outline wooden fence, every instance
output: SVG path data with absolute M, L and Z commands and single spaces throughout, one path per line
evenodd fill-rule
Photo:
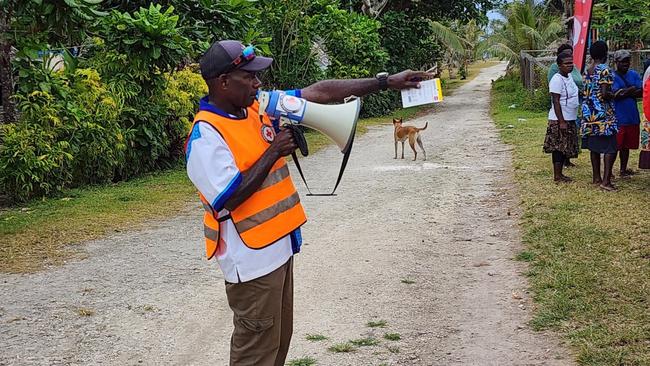
M 520 52 L 520 73 L 523 85 L 527 90 L 532 90 L 542 85 L 541 77 L 545 78 L 548 68 L 555 62 L 556 58 L 553 50 L 525 50 Z M 644 61 L 650 58 L 650 49 L 639 50 L 631 51 L 631 68 L 643 75 Z M 614 70 L 614 62 L 613 60 L 614 52 L 609 52 L 609 64 Z M 587 55 L 587 65 L 590 61 L 590 57 Z

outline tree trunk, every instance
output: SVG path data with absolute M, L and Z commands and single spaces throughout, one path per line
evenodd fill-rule
M 362 11 L 366 16 L 371 17 L 376 19 L 381 13 L 384 8 L 387 4 L 389 0 L 363 0 L 362 3 L 363 3 L 362 7 Z
M 10 14 L 12 10 L 10 5 L 6 11 L 0 12 L 0 87 L 1 99 L 3 110 L 3 118 L 0 122 L 9 123 L 15 121 L 15 110 L 13 102 L 13 75 L 11 65 L 11 43 L 7 36 L 8 35 Z

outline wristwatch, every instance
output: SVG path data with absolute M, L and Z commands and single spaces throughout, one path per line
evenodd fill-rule
M 388 79 L 389 73 L 387 72 L 380 72 L 375 75 L 375 78 L 378 80 L 379 84 L 381 90 L 385 90 L 388 89 Z

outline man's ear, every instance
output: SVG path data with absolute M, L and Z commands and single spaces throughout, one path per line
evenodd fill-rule
M 225 75 L 221 75 L 217 77 L 212 79 L 207 80 L 206 83 L 208 86 L 209 90 L 217 91 L 218 90 L 225 89 L 227 85 L 227 79 L 223 80 Z
M 228 74 L 223 74 L 219 76 L 218 75 L 217 80 L 218 86 L 222 89 L 227 89 L 229 80 Z

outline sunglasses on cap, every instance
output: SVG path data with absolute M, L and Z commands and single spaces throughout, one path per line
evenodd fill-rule
M 255 53 L 254 46 L 250 45 L 244 48 L 239 56 L 236 57 L 231 63 L 222 73 L 227 73 L 251 61 L 256 57 Z

